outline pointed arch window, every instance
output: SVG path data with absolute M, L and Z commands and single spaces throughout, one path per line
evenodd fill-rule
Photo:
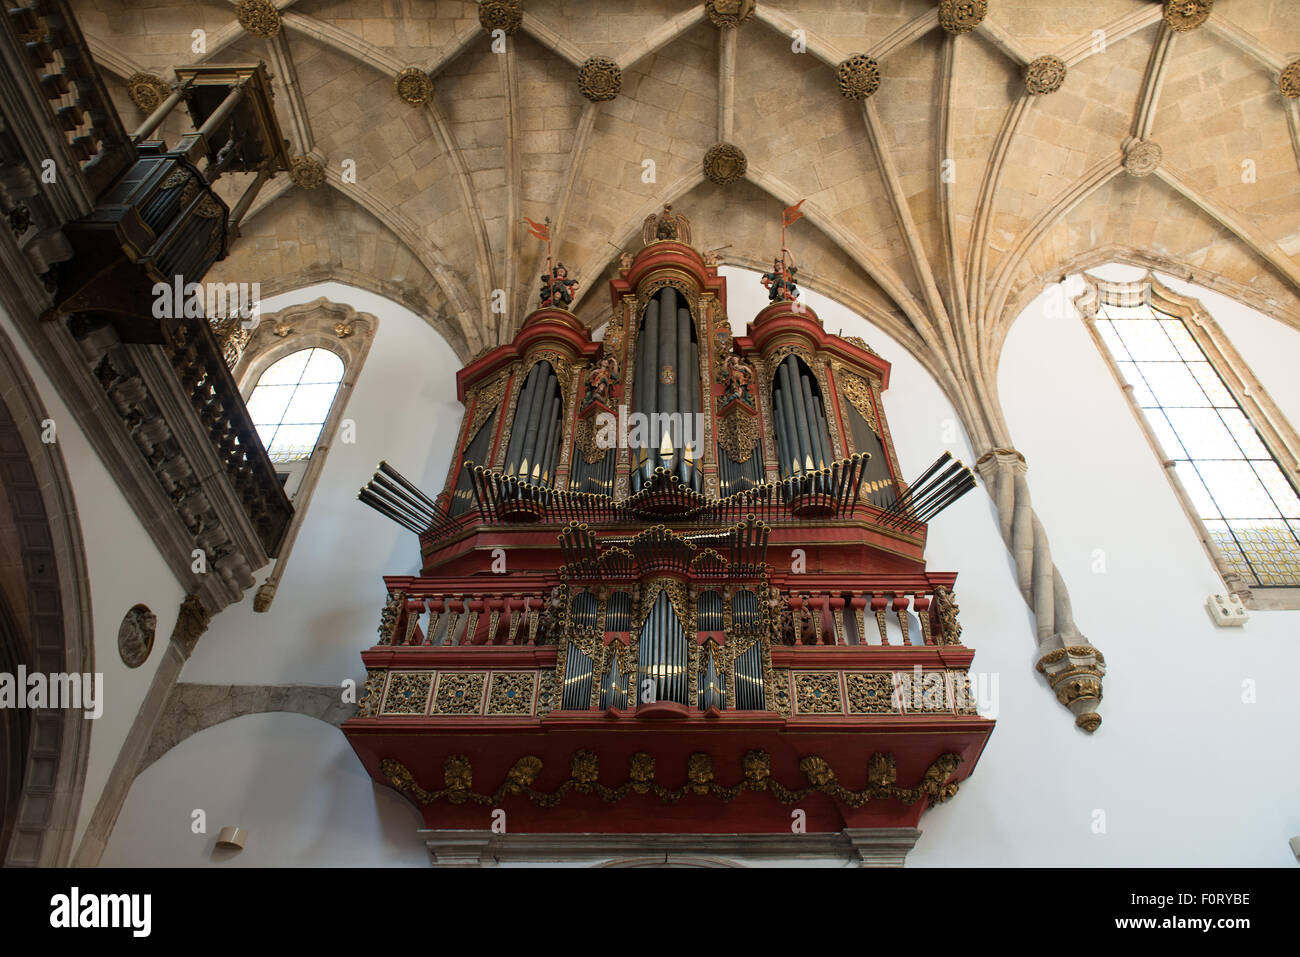
M 268 611 L 337 432 L 349 443 L 351 424 L 343 417 L 353 389 L 363 367 L 378 326 L 376 317 L 322 297 L 262 317 L 232 368 L 252 420 L 293 505 L 294 514 L 274 566 L 255 596 L 254 610 Z
M 277 360 L 262 373 L 247 403 L 250 415 L 271 460 L 278 463 L 306 460 L 311 456 L 345 373 L 343 360 L 330 350 L 316 347 L 299 350 Z
M 1190 513 L 1198 520 L 1213 557 L 1225 577 L 1236 576 L 1259 600 L 1263 590 L 1300 589 L 1300 495 L 1283 462 L 1295 463 L 1295 435 L 1201 304 L 1172 294 L 1149 280 L 1138 283 L 1112 283 L 1088 278 L 1093 285 L 1079 302 L 1092 332 L 1137 410 L 1140 419 Z

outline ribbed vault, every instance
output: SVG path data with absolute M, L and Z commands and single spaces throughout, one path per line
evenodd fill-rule
M 1300 326 L 1300 100 L 1283 95 L 1278 78 L 1300 43 L 1300 22 L 1288 0 L 1217 0 L 1207 21 L 1185 32 L 1172 29 L 1156 0 L 990 0 L 986 18 L 970 33 L 952 35 L 941 25 L 937 0 L 863 4 L 855 0 L 758 0 L 755 16 L 738 28 L 718 29 L 699 0 L 522 0 L 522 24 L 496 53 L 475 3 L 462 0 L 277 0 L 281 29 L 267 40 L 240 28 L 231 2 L 143 5 L 136 0 L 94 0 L 75 7 L 129 126 L 141 115 L 126 94 L 127 77 L 193 63 L 265 59 L 275 76 L 280 120 L 293 150 L 323 163 L 326 183 L 309 192 L 279 177 L 245 224 L 243 242 L 218 271 L 276 291 L 333 277 L 391 295 L 425 316 L 465 358 L 509 336 L 534 300 L 541 251 L 519 220 L 552 218 L 558 254 L 582 283 L 575 309 L 592 325 L 604 320 L 601 282 L 624 249 L 637 246 L 641 219 L 670 200 L 697 225 L 696 242 L 727 263 L 759 267 L 777 251 L 780 207 L 807 198 L 792 241 L 806 284 L 852 305 L 914 351 L 944 385 L 981 448 L 1007 441 L 992 383 L 1002 342 L 1019 306 L 1044 284 L 1096 255 L 1161 265 L 1248 299 L 1283 321 Z M 590 102 L 578 90 L 578 67 L 591 56 L 609 57 L 621 70 L 621 89 L 610 101 Z M 745 179 L 723 188 L 705 179 L 701 159 L 719 140 L 739 145 L 749 162 Z M 880 87 L 864 101 L 841 97 L 836 66 L 858 53 L 879 63 Z M 1050 54 L 1067 70 L 1059 90 L 1035 95 L 1025 81 L 1028 64 Z M 420 106 L 399 99 L 394 77 L 412 65 L 432 75 L 433 94 Z M 1160 166 L 1140 179 L 1125 171 L 1125 149 L 1144 139 L 1162 147 Z M 496 289 L 506 293 L 507 314 L 491 311 Z M 206 52 L 192 53 L 195 29 L 205 30 Z

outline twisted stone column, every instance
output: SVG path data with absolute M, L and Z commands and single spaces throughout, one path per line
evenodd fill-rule
M 1073 619 L 1068 592 L 1051 556 L 1049 545 L 1041 523 L 1032 508 L 1025 474 L 1027 466 L 1023 455 L 1013 449 L 994 449 L 981 456 L 975 464 L 996 504 L 1002 536 L 1015 561 L 1019 588 L 1036 617 L 1039 658 L 1036 669 L 1045 676 L 1060 702 L 1075 715 L 1075 725 L 1091 734 L 1103 720 L 1096 710 L 1101 698 L 1105 667 L 1103 655 L 1078 631 Z

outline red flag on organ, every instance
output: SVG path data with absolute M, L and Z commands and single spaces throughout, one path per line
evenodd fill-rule
M 542 240 L 549 240 L 549 226 L 544 224 L 539 224 L 526 217 L 522 220 L 528 224 L 530 233 L 533 237 Z
M 799 202 L 785 209 L 783 213 L 783 227 L 787 227 L 803 216 L 800 208 L 806 200 L 800 200 Z

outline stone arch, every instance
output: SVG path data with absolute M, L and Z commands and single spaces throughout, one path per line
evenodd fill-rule
M 172 688 L 151 740 L 136 772 L 137 776 L 175 747 L 194 735 L 224 722 L 247 715 L 269 713 L 297 713 L 336 727 L 355 713 L 355 705 L 342 702 L 342 687 L 301 685 L 280 686 L 264 685 L 219 685 L 177 682 Z
M 19 532 L 21 564 L 17 569 L 25 591 L 29 668 L 46 673 L 85 673 L 94 671 L 93 627 L 86 555 L 70 476 L 57 442 L 42 442 L 42 429 L 49 418 L 32 379 L 20 363 L 10 337 L 0 329 L 0 381 L 7 384 L 0 394 L 0 472 L 4 477 L 1 507 L 9 508 Z M 79 709 L 45 709 L 31 713 L 21 787 L 8 844 L 3 850 L 5 866 L 66 866 L 70 859 L 88 763 L 91 727 Z

